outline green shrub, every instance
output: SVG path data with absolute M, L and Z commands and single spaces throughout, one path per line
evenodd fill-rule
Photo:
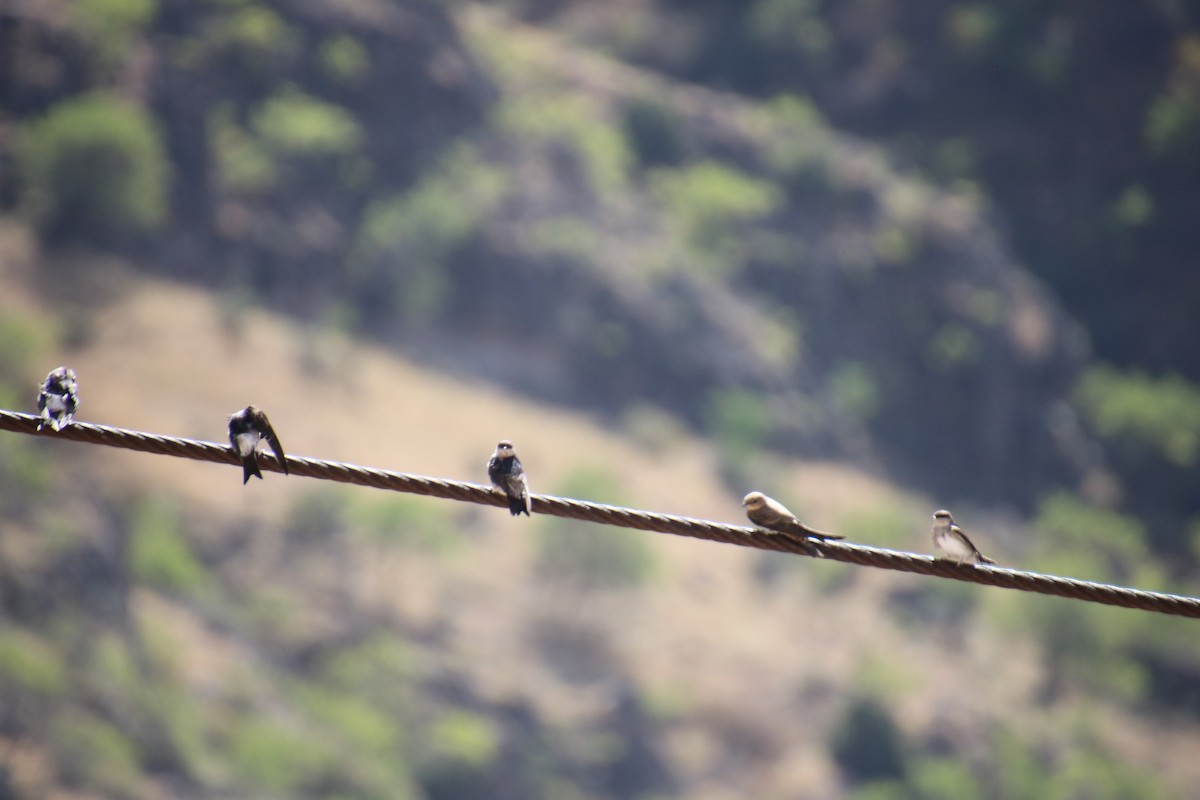
M 1196 465 L 1200 451 L 1200 386 L 1176 375 L 1155 378 L 1139 371 L 1122 371 L 1106 365 L 1089 369 L 1084 375 L 1075 393 L 1077 402 L 1100 436 L 1115 443 L 1134 456 L 1153 454 L 1176 466 L 1189 467 Z
M 50 733 L 50 746 L 62 775 L 69 783 L 91 789 L 106 797 L 127 798 L 136 797 L 140 773 L 137 750 L 118 729 L 96 717 L 79 712 L 68 712 L 54 719 Z
M 510 100 L 501 104 L 498 114 L 498 123 L 503 130 L 520 138 L 561 145 L 577 158 L 586 186 L 595 197 L 605 201 L 618 197 L 628 183 L 633 157 L 622 131 L 607 119 L 593 100 L 577 93 L 569 94 L 544 94 L 535 98 Z
M 988 743 L 987 785 L 992 797 L 1022 800 L 1037 798 L 1063 798 L 1067 800 L 1118 800 L 1122 798 L 1155 799 L 1169 796 L 1154 775 L 1131 766 L 1129 758 L 1095 742 L 1090 730 L 1079 733 L 1062 724 L 1051 727 L 1048 734 L 1031 735 L 1026 725 L 1019 730 L 1001 729 L 995 732 Z
M 403 800 L 420 796 L 407 759 L 408 746 L 402 740 L 397 718 L 385 711 L 371 692 L 361 687 L 355 687 L 355 693 L 341 692 L 316 685 L 300 687 L 299 702 L 312 720 L 312 730 L 321 732 L 313 737 L 328 755 L 328 768 L 320 780 L 324 797 L 354 797 L 366 800 L 392 798 Z
M 1026 630 L 1032 631 L 1042 644 L 1047 666 L 1045 692 L 1055 698 L 1067 685 L 1081 686 L 1097 694 L 1126 703 L 1134 703 L 1142 698 L 1148 686 L 1148 675 L 1131 649 L 1139 623 L 1136 612 L 1063 599 L 1031 596 L 1023 599 L 1016 618 L 1023 620 Z M 1051 563 L 1050 571 L 1057 572 Z
M 432 800 L 448 800 L 461 797 L 483 797 L 491 794 L 489 772 L 499 747 L 499 733 L 491 721 L 475 714 L 463 711 L 453 711 L 439 718 L 434 725 L 429 738 L 430 752 L 423 760 L 420 770 L 420 781 L 424 795 Z
M 1139 620 L 1136 612 L 1057 598 L 1028 595 L 993 601 L 992 607 L 1000 609 L 1001 619 L 1010 629 L 1033 635 L 1041 645 L 1046 666 L 1043 693 L 1054 699 L 1068 686 L 1083 689 L 1125 703 L 1135 703 L 1143 697 L 1148 687 L 1148 674 L 1132 648 L 1138 637 Z M 1039 568 L 1054 574 L 1071 574 L 1052 561 L 1039 562 Z
M 277 181 L 279 169 L 276 157 L 262 141 L 238 125 L 234 119 L 232 108 L 225 104 L 216 108 L 210 115 L 208 122 L 209 140 L 215 165 L 217 181 L 223 190 L 238 193 L 253 193 L 265 191 L 273 187 Z
M 136 638 L 132 640 L 111 635 L 101 641 L 94 652 L 89 677 L 101 685 L 110 708 L 118 709 L 128 725 L 131 738 L 137 745 L 144 761 L 197 778 L 210 774 L 212 763 L 206 732 L 206 717 L 202 700 L 191 693 L 184 674 L 188 667 L 185 639 L 173 626 L 174 619 L 163 618 L 155 610 L 140 608 L 135 612 Z
M 817 0 L 756 0 L 746 17 L 748 32 L 753 41 L 768 48 L 787 52 L 797 50 L 807 56 L 822 56 L 829 50 L 832 39 Z
M 441 554 L 453 552 L 461 543 L 451 516 L 444 507 L 423 498 L 396 496 L 376 499 L 353 505 L 352 516 L 357 528 L 374 542 L 404 546 L 423 551 Z
M 991 781 L 997 797 L 1021 800 L 1048 796 L 1046 792 L 1050 777 L 1050 771 L 1044 759 L 1037 751 L 1036 745 L 1024 730 L 1019 731 L 1003 728 L 994 732 L 989 743 Z
M 974 363 L 979 357 L 981 345 L 978 335 L 967 325 L 958 321 L 950 321 L 940 327 L 926 345 L 924 356 L 926 364 L 934 371 L 943 372 Z
M 556 518 L 542 523 L 538 529 L 538 574 L 548 581 L 556 581 L 587 589 L 615 589 L 640 587 L 651 578 L 657 567 L 655 556 L 645 535 L 631 530 L 607 528 L 590 523 Z M 564 496 L 619 503 L 619 489 L 611 473 L 601 468 L 587 467 L 575 471 L 558 490 Z
M 261 716 L 250 716 L 242 719 L 229 735 L 227 749 L 231 764 L 238 776 L 260 789 L 278 794 L 295 794 L 304 787 L 314 785 L 330 766 L 334 756 L 321 742 L 319 737 L 311 736 L 296 728 L 278 723 Z
M 1073 800 L 1125 800 L 1130 797 L 1139 800 L 1163 800 L 1170 796 L 1155 774 L 1138 766 L 1132 766 L 1120 754 L 1106 753 L 1094 747 L 1077 748 L 1069 751 L 1064 764 L 1060 765 L 1039 797 L 1069 798 Z
M 842 362 L 833 369 L 827 382 L 827 391 L 833 403 L 843 411 L 855 418 L 865 422 L 874 417 L 880 409 L 882 402 L 881 393 L 869 367 L 859 362 Z
M 766 447 L 775 428 L 774 412 L 767 400 L 760 393 L 742 389 L 719 389 L 711 391 L 704 412 L 704 421 L 709 434 L 716 446 L 719 472 L 726 485 L 740 490 L 745 486 L 760 485 L 769 477 L 769 471 L 762 468 L 763 461 L 759 456 L 760 451 Z
M 451 288 L 447 267 L 454 254 L 477 234 L 487 216 L 505 193 L 506 173 L 484 162 L 470 144 L 461 143 L 450 147 L 444 156 L 408 193 L 373 202 L 365 211 L 348 267 L 352 277 L 377 296 L 381 291 L 389 295 L 385 302 L 374 296 L 370 302 L 389 315 L 394 309 L 413 321 L 425 321 L 440 311 Z
M 946 14 L 945 29 L 952 43 L 959 52 L 968 56 L 981 56 L 988 52 L 996 40 L 1004 22 L 1002 13 L 990 4 L 977 2 L 954 5 Z
M 879 262 L 886 265 L 895 266 L 911 263 L 917 255 L 920 244 L 919 231 L 899 224 L 882 224 L 873 231 L 871 241 L 872 249 Z
M 233 58 L 233 63 L 254 73 L 260 73 L 281 66 L 296 50 L 300 39 L 295 29 L 283 20 L 279 14 L 265 5 L 253 2 L 240 2 L 231 6 L 229 11 L 221 16 L 213 28 L 206 43 L 211 47 L 212 56 L 224 60 Z
M 823 117 L 808 98 L 791 95 L 783 95 L 771 101 L 766 109 L 775 131 L 766 145 L 768 163 L 775 174 L 779 175 L 791 195 L 798 198 L 815 195 L 823 199 L 831 193 L 833 183 L 830 168 L 834 151 L 834 139 Z
M 985 795 L 979 779 L 973 769 L 960 758 L 927 758 L 916 760 L 909 768 L 908 784 L 912 788 L 908 796 L 914 800 L 983 800 Z
M 745 458 L 765 445 L 773 428 L 771 409 L 760 393 L 742 389 L 722 389 L 713 391 L 710 395 L 706 417 L 709 429 L 723 451 L 736 458 Z
M 139 722 L 133 729 L 135 739 L 145 759 L 193 777 L 201 777 L 209 772 L 210 756 L 205 734 L 205 721 L 202 708 L 185 687 L 162 677 L 136 682 L 125 699 L 132 707 L 128 710 Z
M 1047 496 L 1039 505 L 1033 524 L 1039 535 L 1037 549 L 1039 556 L 1052 558 L 1074 573 L 1095 580 L 1126 579 L 1134 569 L 1150 561 L 1144 526 L 1135 518 L 1087 505 L 1071 493 L 1059 491 Z M 1095 566 L 1098 562 L 1101 566 L 1097 572 Z
M 661 169 L 650 172 L 648 180 L 651 193 L 679 228 L 690 245 L 689 260 L 707 271 L 723 275 L 733 273 L 744 261 L 748 252 L 744 237 L 739 230 L 739 223 L 760 219 L 774 212 L 782 202 L 782 196 L 775 185 L 714 161 L 705 161 L 698 164 L 678 169 Z
M 1178 92 L 1171 92 L 1161 96 L 1151 104 L 1146 116 L 1144 128 L 1144 138 L 1150 151 L 1158 156 L 1186 160 L 1195 159 L 1197 142 L 1200 142 L 1200 99 Z
M 852 508 L 838 516 L 836 531 L 845 535 L 851 540 L 868 542 L 875 546 L 907 550 L 920 547 L 922 543 L 930 542 L 928 538 L 919 536 L 914 521 L 913 509 L 903 502 L 893 499 Z
M 430 743 L 437 756 L 476 768 L 485 766 L 494 760 L 499 750 L 500 734 L 495 725 L 487 718 L 464 711 L 452 711 L 437 720 L 430 733 Z
M 1000 621 L 1013 630 L 1033 634 L 1042 647 L 1047 667 L 1046 692 L 1053 696 L 1070 683 L 1127 702 L 1135 702 L 1145 694 L 1149 679 L 1137 653 L 1142 634 L 1150 630 L 1136 612 L 1057 598 L 1022 594 L 991 597 L 989 606 L 998 612 Z M 1101 581 L 1131 577 L 1145 578 L 1150 585 L 1161 585 L 1163 578 L 1155 571 L 1143 540 L 1144 530 L 1135 519 L 1088 506 L 1069 494 L 1058 492 L 1042 501 L 1033 525 L 1038 535 L 1028 559 L 1042 572 Z
M 112 68 L 131 52 L 139 35 L 158 12 L 158 0 L 75 0 L 70 7 L 79 27 L 87 40 L 86 45 L 93 52 L 102 70 Z
M 693 228 L 702 228 L 709 224 L 723 224 L 730 220 L 761 217 L 775 210 L 781 199 L 774 185 L 746 174 L 737 169 L 715 161 L 703 161 L 688 167 L 656 170 L 650 177 L 653 192 Z
M 76 239 L 103 238 L 110 230 L 123 232 L 152 229 L 164 220 L 166 209 L 168 165 L 160 133 L 152 117 L 140 108 L 126 105 L 114 97 L 100 93 L 72 97 L 54 105 L 44 116 L 21 123 L 17 131 L 16 160 L 22 178 L 22 205 L 44 234 Z
M 312 97 L 293 86 L 288 86 L 261 104 L 251 117 L 251 128 L 270 151 L 282 155 L 300 157 L 319 157 L 348 155 L 356 149 L 362 137 L 360 126 L 353 116 L 343 108 Z
M 592 262 L 599 251 L 600 238 L 593 222 L 586 217 L 557 216 L 530 221 L 528 233 L 529 248 L 532 253 L 547 256 L 558 256 L 577 262 Z
M 352 36 L 344 34 L 328 38 L 322 42 L 319 48 L 318 56 L 322 69 L 337 81 L 347 84 L 354 84 L 360 82 L 370 69 L 369 53 L 363 45 Z
M 381 634 L 351 648 L 340 650 L 328 657 L 319 667 L 319 673 L 324 684 L 345 691 L 354 691 L 370 697 L 378 706 L 395 710 L 403 709 L 409 702 L 409 688 L 415 676 L 415 662 L 410 646 L 402 639 Z
M 1152 221 L 1155 210 L 1154 200 L 1147 189 L 1141 184 L 1136 184 L 1127 188 L 1114 202 L 1112 208 L 1112 214 L 1115 222 L 1125 228 L 1137 228 L 1145 226 Z
M 383 711 L 372 700 L 316 686 L 305 688 L 299 696 L 304 707 L 324 731 L 334 733 L 346 742 L 350 751 L 364 758 L 394 758 L 400 745 L 400 735 L 394 718 Z
M 129 551 L 129 562 L 132 573 L 138 580 L 160 589 L 186 592 L 200 588 L 208 582 L 209 575 L 192 552 L 182 531 L 182 523 L 176 509 L 166 502 L 156 499 L 145 499 L 137 503 L 133 510 L 130 522 Z
M 66 691 L 69 678 L 65 663 L 56 651 L 42 640 L 19 630 L 9 628 L 0 630 L 0 685 L 3 689 L 2 694 L 12 696 L 27 694 L 48 698 L 60 697 Z

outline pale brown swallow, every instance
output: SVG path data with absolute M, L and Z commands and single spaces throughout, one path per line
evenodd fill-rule
M 932 541 L 935 549 L 942 551 L 952 560 L 962 563 L 996 564 L 994 560 L 983 555 L 960 527 L 956 525 L 950 511 L 940 510 L 933 515 Z
M 747 516 L 756 526 L 775 532 L 791 534 L 794 539 L 804 543 L 811 554 L 817 557 L 822 557 L 821 552 L 807 540 L 814 539 L 821 541 L 843 539 L 843 536 L 829 533 L 810 528 L 799 521 L 796 516 L 781 503 L 759 492 L 751 492 L 745 496 L 742 504 L 746 509 Z

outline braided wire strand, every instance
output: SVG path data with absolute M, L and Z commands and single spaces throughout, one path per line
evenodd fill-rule
M 532 508 L 536 513 L 755 548 L 811 556 L 814 552 L 827 559 L 868 567 L 899 571 L 1185 617 L 1200 618 L 1200 599 L 1001 567 L 957 563 L 922 555 L 846 542 L 805 540 L 759 529 L 547 495 L 533 495 Z M 38 430 L 39 417 L 0 409 L 0 430 L 218 463 L 240 465 L 240 460 L 228 445 L 74 421 L 57 433 L 48 427 Z M 319 459 L 290 456 L 286 459 L 290 474 L 503 508 L 508 504 L 502 494 L 485 485 L 421 476 Z M 260 469 L 282 473 L 282 463 L 266 452 L 260 458 Z

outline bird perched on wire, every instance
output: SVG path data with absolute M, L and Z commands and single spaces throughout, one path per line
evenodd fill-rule
M 288 474 L 286 458 L 283 448 L 265 413 L 252 404 L 230 415 L 228 424 L 230 441 L 235 454 L 242 459 L 244 486 L 252 475 L 262 479 L 258 461 L 258 454 L 264 438 L 268 441 L 275 456 L 282 466 L 284 473 Z
M 966 534 L 956 523 L 948 510 L 938 510 L 933 516 L 932 540 L 935 549 L 942 551 L 951 559 L 961 563 L 968 562 L 986 564 L 996 564 L 994 560 L 983 555 Z
M 38 397 L 38 409 L 42 419 L 38 424 L 38 431 L 42 430 L 47 424 L 56 432 L 70 424 L 79 405 L 77 378 L 74 370 L 61 365 L 49 373 L 40 389 Z
M 820 541 L 844 539 L 843 536 L 812 529 L 800 522 L 793 513 L 781 503 L 759 492 L 751 492 L 744 497 L 742 505 L 746 508 L 747 517 L 757 526 L 775 532 L 790 534 L 804 544 L 809 553 L 815 557 L 823 557 L 819 550 L 810 544 L 809 539 L 815 539 Z
M 504 492 L 508 500 L 508 507 L 513 517 L 523 513 L 529 516 L 531 511 L 531 498 L 529 493 L 528 482 L 522 465 L 516 454 L 511 441 L 502 439 L 498 444 L 495 452 L 488 462 L 487 469 L 489 479 L 494 487 Z

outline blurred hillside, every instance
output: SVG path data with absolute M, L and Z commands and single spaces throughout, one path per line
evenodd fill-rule
M 9 435 L 0 442 L 0 735 L 3 796 L 64 798 L 373 797 L 449 798 L 838 797 L 1186 798 L 1200 777 L 1193 754 L 1200 739 L 1200 655 L 1187 621 L 553 519 L 513 519 L 503 512 L 274 475 L 243 488 L 238 469 Z M 658 415 L 615 429 L 581 413 L 513 397 L 505 390 L 439 373 L 325 330 L 252 310 L 236 316 L 203 291 L 147 279 L 114 262 L 87 262 L 112 295 L 53 311 L 36 298 L 42 258 L 9 230 L 5 250 L 34 257 L 6 262 L 4 316 L 10 337 L 26 344 L 9 365 L 21 374 L 67 359 L 81 374 L 84 418 L 220 440 L 226 413 L 252 399 L 268 409 L 288 451 L 478 480 L 497 430 L 516 439 L 537 490 L 732 521 L 740 520 L 739 495 L 724 488 L 718 452 Z M 977 538 L 1002 562 L 1153 587 L 1172 587 L 1128 519 L 1088 510 L 1061 495 L 1028 527 L 979 510 L 970 516 Z M 875 544 L 926 551 L 931 499 L 907 494 L 846 465 L 760 458 L 770 489 L 815 524 Z M 28 382 L 8 382 L 6 405 L 22 406 Z M 84 324 L 87 344 L 65 347 L 71 324 Z M 388 409 L 385 415 L 347 414 L 362 407 Z
M 1007 10 L 985 4 L 755 2 L 437 3 L 420 0 L 42 0 L 0 5 L 0 401 L 29 409 L 33 383 L 59 362 L 81 373 L 84 419 L 220 440 L 224 415 L 252 400 L 268 409 L 291 452 L 477 481 L 494 440 L 511 435 L 533 471 L 535 490 L 736 521 L 747 488 L 775 492 L 814 523 L 874 544 L 925 550 L 931 509 L 950 505 L 1006 564 L 1196 594 L 1200 551 L 1200 394 L 1193 356 L 1194 156 L 1200 141 L 1194 22 L 1185 8 Z M 10 754 L 0 770 L 0 796 L 609 797 L 1104 798 L 1189 796 L 1200 737 L 1200 651 L 1184 622 L 625 533 L 345 491 L 272 475 L 243 490 L 230 470 L 7 435 L 0 438 L 0 734 Z
M 122 17 L 97 1 L 75 9 L 42 5 L 10 16 L 13 166 L 24 182 L 12 193 L 15 210 L 31 215 L 48 245 L 113 247 L 162 272 L 218 288 L 234 303 L 257 302 L 376 338 L 430 364 L 498 381 L 523 394 L 604 412 L 613 419 L 655 406 L 728 443 L 730 477 L 745 469 L 743 454 L 759 447 L 880 464 L 948 495 L 1032 507 L 1049 487 L 1074 487 L 1100 467 L 1067 405 L 1087 355 L 1080 334 L 1013 261 L 977 198 L 899 173 L 883 152 L 835 134 L 806 99 L 787 95 L 762 103 L 661 80 L 468 6 L 452 21 L 439 5 L 356 2 L 334 11 L 304 3 L 165 3 Z

